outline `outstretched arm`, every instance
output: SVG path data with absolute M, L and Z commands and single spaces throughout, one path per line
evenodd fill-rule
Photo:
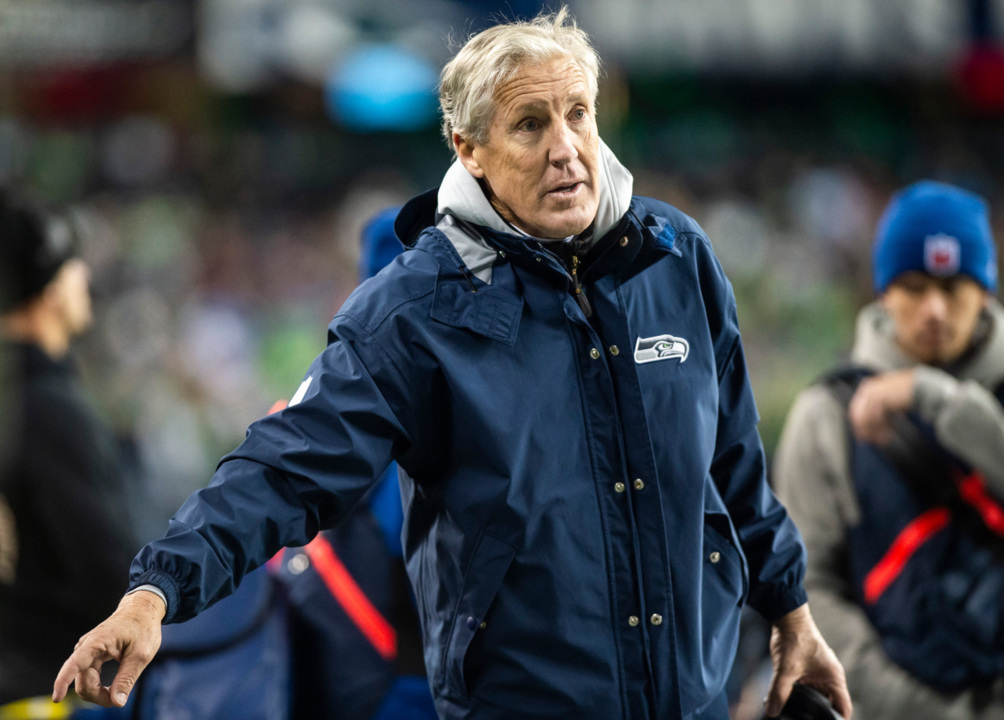
M 122 598 L 117 608 L 111 616 L 80 639 L 71 655 L 63 665 L 55 680 L 52 699 L 58 703 L 65 697 L 71 683 L 75 684 L 76 691 L 83 699 L 106 707 L 123 706 L 140 675 L 156 654 L 161 642 L 161 622 L 166 612 L 165 602 L 153 592 L 140 590 Z M 104 662 L 117 659 L 120 666 L 110 686 L 101 686 L 100 672 Z

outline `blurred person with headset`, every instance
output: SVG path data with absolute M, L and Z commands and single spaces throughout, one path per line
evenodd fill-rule
M 72 682 L 84 698 L 121 706 L 160 644 L 161 624 L 191 617 L 232 591 L 244 575 L 285 546 L 300 546 L 343 521 L 393 460 L 400 465 L 404 508 L 403 557 L 418 606 L 428 678 L 440 718 L 615 717 L 727 720 L 725 684 L 735 652 L 741 608 L 748 602 L 771 622 L 775 673 L 766 708 L 776 716 L 799 680 L 816 686 L 848 717 L 851 705 L 841 667 L 814 624 L 802 585 L 805 552 L 797 530 L 769 487 L 731 287 L 698 223 L 665 203 L 633 195 L 633 178 L 598 136 L 595 113 L 600 59 L 565 9 L 530 21 L 499 24 L 470 38 L 444 69 L 439 90 L 444 133 L 456 156 L 440 187 L 411 200 L 396 219 L 395 232 L 410 249 L 355 291 L 329 325 L 328 346 L 313 362 L 287 407 L 253 424 L 243 445 L 222 460 L 210 486 L 194 494 L 176 514 L 165 537 L 146 546 L 134 560 L 130 590 L 111 617 L 84 637 L 56 675 L 52 697 L 60 700 Z M 110 657 L 122 661 L 113 683 L 102 685 L 99 670 Z
M 984 200 L 966 190 L 940 182 L 920 181 L 895 193 L 878 223 L 873 250 L 873 278 L 877 299 L 860 310 L 850 365 L 835 370 L 801 393 L 789 413 L 775 459 L 774 486 L 805 538 L 808 554 L 806 587 L 821 630 L 843 663 L 856 709 L 863 720 L 968 720 L 1004 718 L 1004 312 L 997 298 L 997 253 Z
M 79 254 L 77 234 L 68 214 L 45 206 L 23 190 L 0 188 L 0 504 L 0 718 L 65 717 L 69 708 L 54 706 L 49 699 L 52 663 L 58 663 L 67 643 L 72 643 L 116 606 L 126 585 L 122 577 L 139 545 L 135 539 L 128 500 L 130 494 L 116 438 L 97 413 L 81 385 L 70 349 L 72 341 L 91 326 L 90 270 Z

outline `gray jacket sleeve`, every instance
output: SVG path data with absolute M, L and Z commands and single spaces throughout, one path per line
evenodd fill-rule
M 825 388 L 813 386 L 801 394 L 790 412 L 775 455 L 774 476 L 775 490 L 802 533 L 808 553 L 808 566 L 805 584 L 812 613 L 822 633 L 843 664 L 855 709 L 854 720 L 970 720 L 1001 715 L 1001 705 L 986 709 L 984 716 L 978 708 L 987 700 L 969 691 L 949 696 L 937 692 L 918 681 L 889 660 L 870 621 L 854 599 L 847 563 L 846 529 L 858 521 L 859 512 L 850 475 L 844 409 Z
M 941 370 L 926 366 L 918 366 L 915 370 L 914 404 L 919 416 L 933 425 L 937 437 L 942 446 L 982 472 L 990 488 L 998 498 L 1004 498 L 1004 409 L 990 391 L 974 381 L 961 381 Z

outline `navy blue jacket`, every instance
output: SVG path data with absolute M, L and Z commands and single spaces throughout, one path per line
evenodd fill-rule
M 244 574 L 285 545 L 305 545 L 318 531 L 338 524 L 393 458 L 401 464 L 405 507 L 404 554 L 423 625 L 426 665 L 440 715 L 445 718 L 691 718 L 720 697 L 735 652 L 741 607 L 747 601 L 771 621 L 804 603 L 804 551 L 798 532 L 766 484 L 764 456 L 730 288 L 707 239 L 694 221 L 664 203 L 636 197 L 619 225 L 591 248 L 580 274 L 594 313 L 588 319 L 571 292 L 571 277 L 555 254 L 535 241 L 478 228 L 498 253 L 490 286 L 470 274 L 448 237 L 434 227 L 435 191 L 406 205 L 396 227 L 410 249 L 353 293 L 330 325 L 328 346 L 309 368 L 295 404 L 252 425 L 243 445 L 223 459 L 210 486 L 193 495 L 176 515 L 165 538 L 146 546 L 134 563 L 132 585 L 154 582 L 168 595 L 168 621 L 186 618 L 232 590 Z

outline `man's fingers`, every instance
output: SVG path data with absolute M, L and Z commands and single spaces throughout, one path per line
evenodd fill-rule
M 108 690 L 101 685 L 99 668 L 91 667 L 84 670 L 77 675 L 75 681 L 75 686 L 78 695 L 85 700 L 106 707 L 111 705 Z
M 81 647 L 78 642 L 78 647 L 64 663 L 57 675 L 54 685 L 52 698 L 54 702 L 60 702 L 67 694 L 70 685 L 85 669 L 93 667 L 98 672 L 104 660 L 104 651 L 94 647 L 88 646 Z
M 831 702 L 839 714 L 846 720 L 850 720 L 853 712 L 852 703 L 848 689 L 845 687 L 838 687 L 830 696 Z
M 129 654 L 121 663 L 110 688 L 110 696 L 113 703 L 120 707 L 124 706 L 141 673 L 152 658 L 141 658 Z
M 64 699 L 73 680 L 78 670 L 75 665 L 71 665 L 72 657 L 64 663 L 56 677 L 53 688 L 52 701 L 58 703 Z
M 54 702 L 61 702 L 65 697 L 72 682 L 75 686 L 77 694 L 85 700 L 105 707 L 124 706 L 141 673 L 153 657 L 151 653 L 139 651 L 126 652 L 121 660 L 118 671 L 110 687 L 101 686 L 100 671 L 105 661 L 111 659 L 111 655 L 99 647 L 88 644 L 84 644 L 70 656 L 59 671 L 54 686 L 52 698 Z
M 777 717 L 780 713 L 788 699 L 792 691 L 795 680 L 794 676 L 781 673 L 774 673 L 766 699 L 765 710 L 768 717 Z

